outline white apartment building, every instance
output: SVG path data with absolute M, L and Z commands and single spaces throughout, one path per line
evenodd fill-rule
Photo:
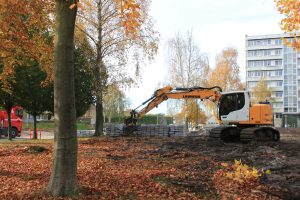
M 288 34 L 275 34 L 273 35 L 268 35 L 246 36 L 246 85 L 249 92 L 261 79 L 265 80 L 267 85 L 272 89 L 272 96 L 273 102 L 272 102 L 275 126 L 294 127 L 300 127 L 300 52 L 291 47 L 285 45 L 282 39 L 284 38 L 292 42 L 293 38 Z

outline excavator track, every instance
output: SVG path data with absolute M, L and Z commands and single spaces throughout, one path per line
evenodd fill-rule
M 255 141 L 278 141 L 280 140 L 280 136 L 279 132 L 275 129 L 271 127 L 256 127 L 240 129 L 240 128 L 233 126 L 219 126 L 210 130 L 209 135 L 210 140 L 221 140 L 225 142 L 241 141 L 246 143 L 254 140 Z
M 243 142 L 249 142 L 253 140 L 258 141 L 278 141 L 280 140 L 280 136 L 279 131 L 271 127 L 254 127 L 252 128 L 248 128 L 242 129 L 242 131 L 240 133 L 240 140 Z
M 240 141 L 243 142 L 247 143 L 251 141 L 255 138 L 255 134 L 254 133 L 257 128 L 253 127 L 255 128 L 248 128 L 242 129 L 242 131 L 240 133 Z
M 220 139 L 221 137 L 221 133 L 224 128 L 224 127 L 219 126 L 215 128 L 212 128 L 209 132 L 209 138 L 212 139 Z
M 218 127 L 211 129 L 210 132 L 209 136 L 211 140 L 221 139 L 223 141 L 227 142 L 238 141 L 239 139 L 239 135 L 240 129 L 238 127 L 232 126 L 218 126 Z

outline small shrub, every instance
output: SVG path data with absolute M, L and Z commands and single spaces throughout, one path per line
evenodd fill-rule
M 250 167 L 247 165 L 242 163 L 241 160 L 235 160 L 233 165 L 231 167 L 232 170 L 226 173 L 226 177 L 239 182 L 242 183 L 250 181 L 254 181 L 258 180 L 259 177 L 265 174 L 269 174 L 271 173 L 270 170 L 263 171 L 263 170 L 260 171 L 254 167 Z

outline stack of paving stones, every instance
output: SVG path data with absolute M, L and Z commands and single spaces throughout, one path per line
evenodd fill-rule
M 77 132 L 77 136 L 80 137 L 89 137 L 93 136 L 95 131 L 93 130 L 78 130 Z
M 119 136 L 123 134 L 123 130 L 124 124 L 109 123 L 106 128 L 105 133 L 106 131 L 106 135 L 111 136 Z
M 185 125 L 170 125 L 170 132 L 175 136 L 185 136 L 187 135 L 187 131 L 184 126 Z
M 170 130 L 168 126 L 164 125 L 159 125 L 149 124 L 147 125 L 142 125 L 138 128 L 137 135 L 146 136 L 169 136 L 170 132 Z
M 150 124 L 144 125 L 138 126 L 136 133 L 135 131 L 135 135 L 142 136 L 152 137 L 157 136 L 186 136 L 187 130 L 185 129 L 183 125 L 162 125 Z M 123 132 L 122 132 L 124 125 L 122 124 L 108 124 L 108 125 L 106 129 L 106 134 L 110 136 L 121 136 Z

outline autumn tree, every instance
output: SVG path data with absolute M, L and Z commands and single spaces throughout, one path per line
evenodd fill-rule
M 238 55 L 238 51 L 234 48 L 228 47 L 230 48 L 225 48 L 221 53 L 216 56 L 216 64 L 215 68 L 211 70 L 208 76 L 208 85 L 211 86 L 217 86 L 221 87 L 223 91 L 230 91 L 242 89 L 242 86 L 240 78 L 240 67 L 237 62 Z
M 93 69 L 94 79 L 94 94 L 96 98 L 96 119 L 95 136 L 99 136 L 103 134 L 103 123 L 104 119 L 103 114 L 103 103 L 104 93 L 109 85 L 115 84 L 120 85 L 129 84 L 133 82 L 133 73 L 128 70 L 128 63 L 133 63 L 136 67 L 137 72 L 142 61 L 146 59 L 152 59 L 157 49 L 158 34 L 154 30 L 153 22 L 149 15 L 149 6 L 152 0 L 132 0 L 128 1 L 116 0 L 96 0 L 89 3 L 83 4 L 84 9 L 79 14 L 79 21 L 76 27 L 85 34 L 91 42 L 94 49 L 94 65 Z
M 52 79 L 52 56 L 53 50 L 51 41 L 49 41 L 47 36 L 49 35 L 52 23 L 48 15 L 52 7 L 52 1 L 43 0 L 43 4 L 39 1 L 32 1 L 26 0 L 22 1 L 8 0 L 0 0 L 0 61 L 1 65 L 0 80 L 1 89 L 6 95 L 8 98 L 4 102 L 3 106 L 8 114 L 9 125 L 8 130 L 9 138 L 11 138 L 10 129 L 10 114 L 14 101 L 11 88 L 11 84 L 15 82 L 14 77 L 15 70 L 17 66 L 21 66 L 28 62 L 32 59 L 37 60 L 42 64 L 44 70 L 48 72 L 48 80 Z
M 112 84 L 114 85 L 109 85 L 104 95 L 103 101 L 104 109 L 104 113 L 107 118 L 108 118 L 108 122 L 111 122 L 112 117 L 119 116 L 123 116 L 125 107 L 125 94 L 117 87 L 119 86 Z
M 176 116 L 176 119 L 182 121 L 187 120 L 187 121 L 192 127 L 196 127 L 198 124 L 202 123 L 202 124 L 206 122 L 207 118 L 204 111 L 201 109 L 197 99 L 188 99 L 186 104 L 182 108 L 181 112 Z
M 3 66 L 3 70 L 0 76 L 4 88 L 9 92 L 10 85 L 6 82 L 6 78 L 13 76 L 15 67 L 25 65 L 29 60 L 33 59 L 41 63 L 44 69 L 48 74 L 49 79 L 53 78 L 52 73 L 53 70 L 52 65 L 53 61 L 52 57 L 53 53 L 53 49 L 51 41 L 48 36 L 51 30 L 52 22 L 48 16 L 52 8 L 52 1 L 42 0 L 44 1 L 34 1 L 26 0 L 22 1 L 8 0 L 0 0 L 0 59 Z
M 205 86 L 209 65 L 208 59 L 206 55 L 200 51 L 200 49 L 194 38 L 191 31 L 186 33 L 186 36 L 182 36 L 182 35 L 178 33 L 172 38 L 168 40 L 168 46 L 167 50 L 168 56 L 167 55 L 168 73 L 168 83 L 174 86 L 185 87 L 185 88 L 197 86 Z M 181 113 L 187 105 L 187 101 L 178 105 L 178 102 L 173 101 L 168 103 L 169 110 L 173 110 L 177 108 L 181 108 Z
M 253 101 L 257 103 L 258 102 L 269 101 L 273 101 L 273 100 L 272 96 L 271 98 L 272 90 L 269 86 L 268 88 L 266 81 L 263 79 L 261 79 L 257 84 L 256 86 L 251 89 L 252 94 L 253 98 L 252 96 Z
M 300 40 L 298 36 L 297 38 L 297 32 L 299 31 L 300 25 L 300 15 L 299 17 L 300 4 L 299 0 L 274 0 L 276 4 L 278 11 L 286 17 L 281 20 L 281 29 L 286 32 L 291 33 L 291 36 L 295 38 L 294 39 L 292 43 L 285 39 L 285 43 L 291 46 L 292 46 L 298 50 L 300 50 Z
M 221 87 L 223 91 L 227 91 L 242 90 L 244 86 L 245 85 L 241 83 L 240 76 L 240 67 L 237 62 L 238 56 L 238 52 L 235 48 L 230 47 L 223 49 L 221 53 L 219 53 L 216 57 L 216 61 L 215 68 L 210 70 L 210 71 L 208 75 L 208 85 L 211 86 L 217 86 Z M 205 103 L 207 110 L 216 116 L 217 115 L 217 111 L 216 104 L 212 102 L 206 101 Z

